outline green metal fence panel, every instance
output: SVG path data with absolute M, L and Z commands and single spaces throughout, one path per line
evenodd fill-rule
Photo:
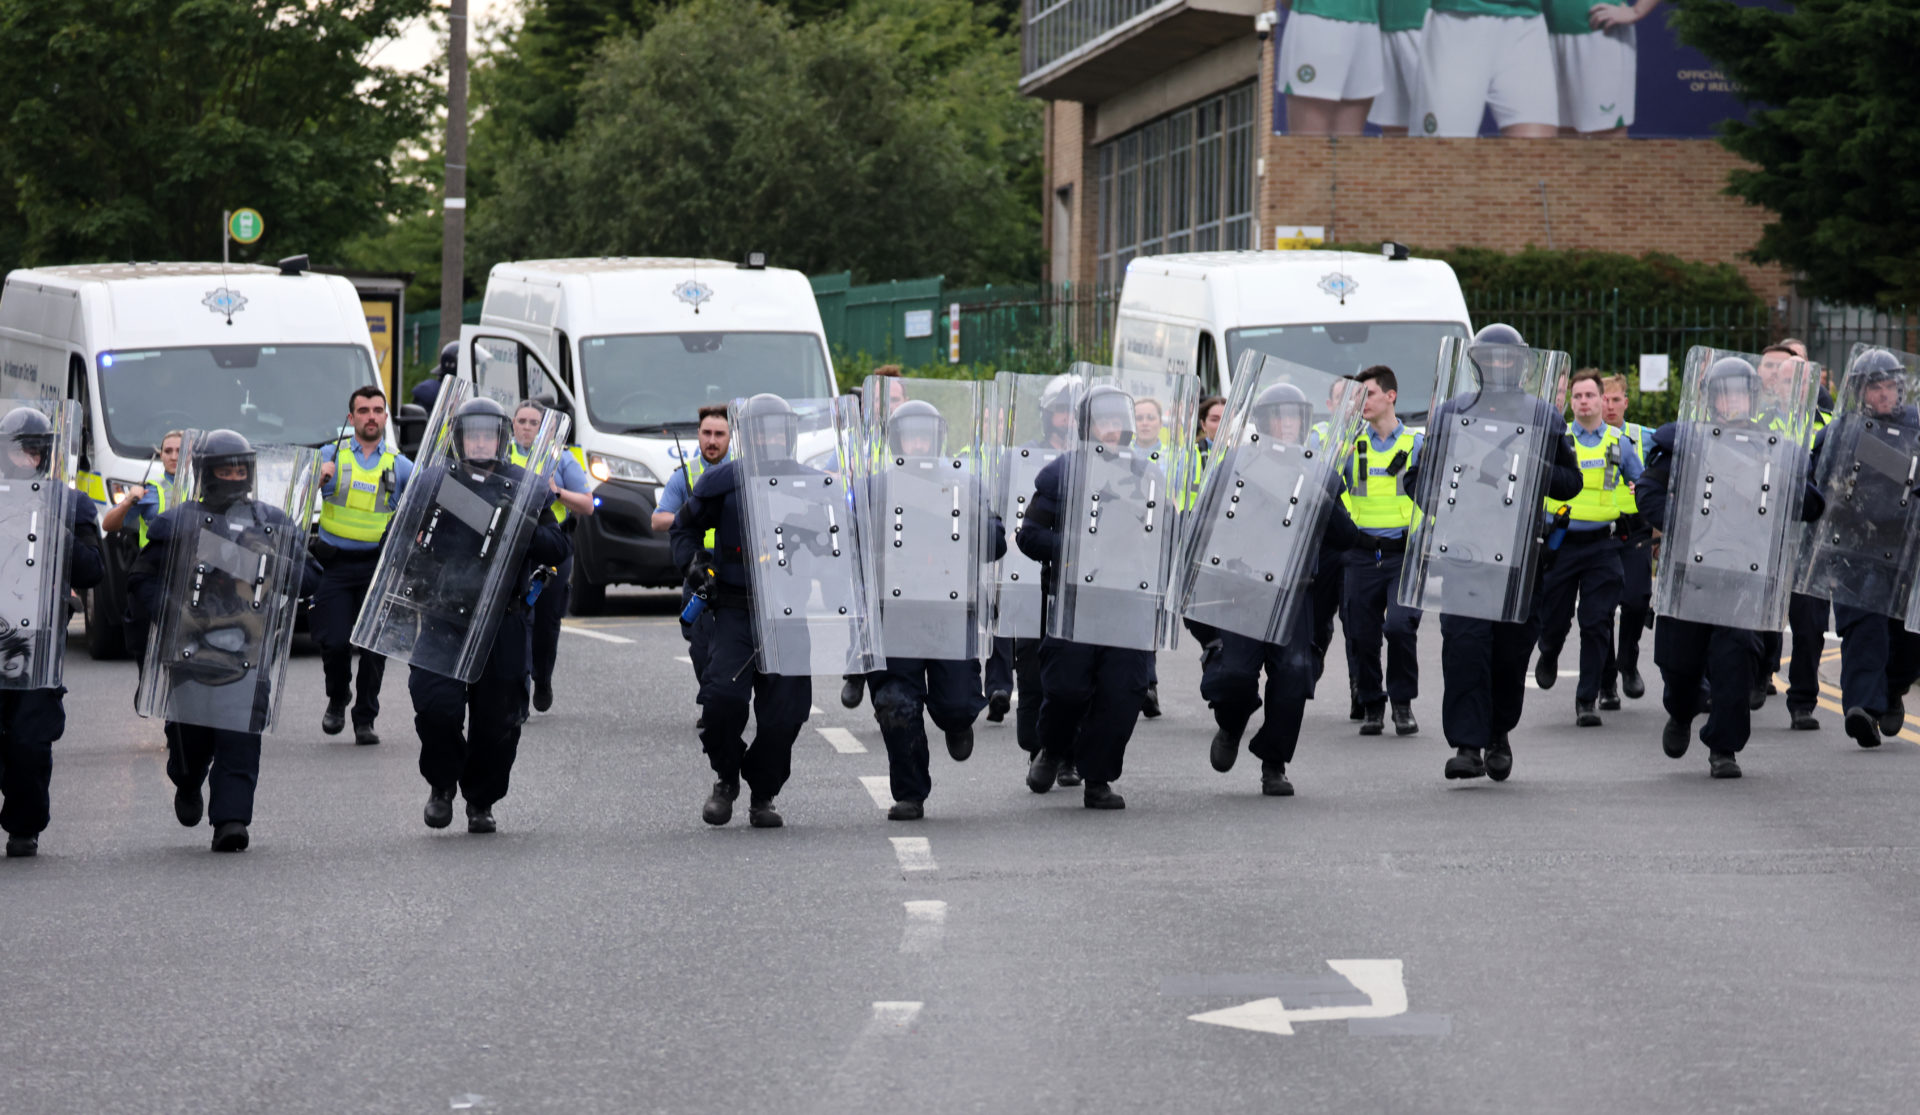
M 847 294 L 852 285 L 852 271 L 844 271 L 839 273 L 809 277 L 810 283 L 816 299 L 830 351 L 837 351 L 845 332 Z
M 409 389 L 437 362 L 442 343 L 440 339 L 440 310 L 435 308 L 404 315 L 402 333 L 404 382 Z M 473 300 L 462 306 L 462 321 L 467 324 L 478 324 L 481 314 L 482 300 Z
M 925 365 L 933 361 L 946 356 L 946 337 L 938 331 L 943 278 L 935 277 L 849 287 L 845 293 L 844 327 L 838 339 L 829 334 L 830 344 L 837 356 L 864 355 L 879 360 L 910 365 Z

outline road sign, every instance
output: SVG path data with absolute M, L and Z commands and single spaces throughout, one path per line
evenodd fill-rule
M 251 244 L 260 239 L 264 231 L 264 220 L 258 212 L 250 208 L 242 208 L 232 212 L 229 216 L 227 227 L 229 235 L 234 241 L 245 244 Z

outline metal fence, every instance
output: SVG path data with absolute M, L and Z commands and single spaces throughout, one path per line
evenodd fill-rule
M 1164 0 L 1023 0 L 1024 32 L 1022 36 L 1022 75 L 1030 75 L 1050 65 L 1089 42 L 1156 7 Z

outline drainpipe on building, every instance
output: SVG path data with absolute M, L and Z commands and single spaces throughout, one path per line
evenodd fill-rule
M 1550 251 L 1554 250 L 1550 211 L 1547 192 L 1547 184 L 1545 180 L 1539 180 L 1538 185 L 1541 201 L 1546 234 L 1547 248 Z

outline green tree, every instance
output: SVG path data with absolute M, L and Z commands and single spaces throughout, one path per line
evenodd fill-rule
M 108 259 L 205 259 L 219 252 L 221 210 L 249 205 L 266 215 L 268 236 L 241 258 L 309 252 L 320 260 L 350 236 L 378 225 L 383 215 L 421 206 L 423 193 L 395 172 L 402 144 L 423 134 L 436 94 L 431 74 L 403 74 L 370 63 L 372 48 L 429 9 L 429 0 L 360 0 L 345 4 L 273 0 L 0 0 L 0 55 L 9 61 L 8 99 L 0 111 L 0 266 Z
M 1732 172 L 1729 191 L 1776 214 L 1753 253 L 1756 261 L 1781 263 L 1800 274 L 1804 293 L 1855 304 L 1920 302 L 1920 132 L 1914 128 L 1913 109 L 1920 101 L 1920 67 L 1914 66 L 1914 46 L 1920 42 L 1920 5 L 1910 0 L 1803 0 L 1782 10 L 1719 0 L 1678 0 L 1674 23 L 1680 38 L 1710 56 L 1756 106 L 1750 122 L 1729 124 L 1721 143 L 1755 165 Z
M 965 0 L 856 0 L 843 15 L 797 24 L 782 8 L 747 0 L 693 0 L 662 15 L 645 36 L 612 39 L 596 56 L 581 86 L 578 119 L 563 138 L 492 149 L 495 196 L 475 206 L 474 263 L 537 255 L 739 255 L 751 248 L 766 248 L 780 265 L 815 271 L 846 269 L 887 276 L 944 273 L 958 283 L 1006 281 L 1038 270 L 1038 106 L 1017 96 L 1017 39 L 993 30 L 990 11 Z

